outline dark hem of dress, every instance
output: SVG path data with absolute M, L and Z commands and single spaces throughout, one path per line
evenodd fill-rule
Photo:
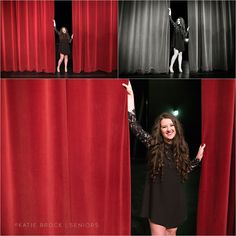
M 184 218 L 184 219 L 177 224 L 175 225 L 167 225 L 160 223 L 159 223 L 154 220 L 150 218 L 148 218 L 151 222 L 155 224 L 160 225 L 168 229 L 173 228 L 177 228 L 184 223 L 187 219 L 187 217 Z M 141 218 L 147 218 L 145 217 L 141 216 L 143 217 Z

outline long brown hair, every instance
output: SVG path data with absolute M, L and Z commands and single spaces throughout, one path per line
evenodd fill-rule
M 174 158 L 178 172 L 180 173 L 181 178 L 183 182 L 187 179 L 189 159 L 189 149 L 187 144 L 184 138 L 183 130 L 181 124 L 177 118 L 173 115 L 169 113 L 162 113 L 156 120 L 153 127 L 152 132 L 152 138 L 149 156 L 150 177 L 154 181 L 158 175 L 159 176 L 162 177 L 163 173 L 164 158 L 165 152 L 164 148 L 165 144 L 164 139 L 161 133 L 161 119 L 171 119 L 174 125 L 176 130 L 176 134 L 172 142 L 173 152 Z
M 66 27 L 62 27 L 61 26 L 60 33 L 60 39 L 64 39 L 69 40 L 70 36 L 69 37 L 68 31 Z M 65 28 L 66 32 L 67 33 L 63 33 L 62 30 L 62 29 Z
M 178 19 L 181 21 L 180 22 L 180 26 L 181 30 L 185 31 L 185 22 L 183 18 L 181 17 L 177 18 L 176 22 L 176 24 Z

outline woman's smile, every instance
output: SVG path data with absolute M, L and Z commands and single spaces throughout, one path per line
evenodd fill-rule
M 175 137 L 176 133 L 175 125 L 173 123 L 171 119 L 165 118 L 167 119 L 162 119 L 161 122 L 161 132 L 163 137 L 165 141 L 169 142 L 170 141 Z

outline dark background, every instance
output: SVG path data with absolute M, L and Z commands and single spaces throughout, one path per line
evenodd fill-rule
M 132 79 L 131 82 L 134 91 L 136 108 L 136 114 L 142 125 L 146 130 L 150 132 L 156 118 L 159 115 L 163 112 L 170 112 L 174 110 L 178 109 L 180 113 L 178 118 L 182 124 L 185 133 L 185 137 L 188 142 L 190 150 L 190 154 L 194 154 L 200 143 L 201 135 L 201 81 L 197 79 L 198 80 L 172 80 L 160 79 L 156 80 L 146 79 L 140 79 L 136 80 Z M 135 153 L 132 153 L 132 158 L 136 159 L 140 157 Z M 142 152 L 143 148 L 135 150 L 138 153 Z
M 55 1 L 55 9 L 54 7 L 55 13 L 56 26 L 59 31 L 60 31 L 61 27 L 66 27 L 70 36 L 73 32 L 72 31 L 72 1 L 70 0 L 66 0 L 68 1 Z M 59 38 L 57 34 L 55 34 L 56 50 L 56 65 L 58 61 L 60 56 L 58 52 L 58 50 Z M 72 71 L 73 67 L 72 56 L 72 43 L 71 45 L 71 55 L 69 56 L 68 65 L 68 70 L 71 71 Z M 61 68 L 64 72 L 64 60 L 61 67 Z
M 187 1 L 171 1 L 170 3 L 170 7 L 172 11 L 172 18 L 175 22 L 177 19 L 177 18 L 181 17 L 184 19 L 185 23 L 185 26 L 187 30 L 188 24 L 188 16 L 187 5 Z M 185 43 L 185 50 L 183 54 L 183 61 L 188 61 L 188 43 Z M 171 42 L 173 34 L 173 27 L 170 23 L 170 29 L 171 31 L 170 38 L 171 36 L 170 41 Z M 173 54 L 173 50 L 172 48 L 170 55 L 170 60 Z M 178 62 L 178 60 L 176 60 L 175 65 L 176 66 Z M 178 67 L 179 66 L 175 67 L 178 68 Z M 170 46 L 171 48 L 171 45 Z
M 180 113 L 178 117 L 183 126 L 186 141 L 189 145 L 190 153 L 190 159 L 195 158 L 201 141 L 201 80 L 154 80 L 140 79 L 138 80 L 130 80 L 134 91 L 136 108 L 136 115 L 142 126 L 146 131 L 150 132 L 155 119 L 159 115 L 163 112 L 169 112 L 173 109 L 178 109 Z M 147 171 L 146 167 L 147 161 L 146 155 L 147 151 L 143 144 L 140 143 L 131 132 L 131 150 L 132 202 L 132 235 L 143 234 L 150 234 L 148 220 L 143 218 L 139 217 L 139 213 L 142 202 L 142 198 L 145 178 Z M 199 167 L 190 174 L 189 179 L 185 185 L 186 189 L 188 205 L 188 218 L 186 222 L 178 228 L 177 234 L 184 235 L 194 235 L 196 228 L 196 215 L 200 167 Z

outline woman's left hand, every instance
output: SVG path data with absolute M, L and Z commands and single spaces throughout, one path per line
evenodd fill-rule
M 187 27 L 187 31 L 189 31 L 190 27 Z
M 200 145 L 197 156 L 196 155 L 196 159 L 202 160 L 201 159 L 203 158 L 204 150 L 205 146 L 206 148 L 206 144 L 202 144 L 204 145 Z
M 71 39 L 73 39 L 73 33 L 71 36 Z

